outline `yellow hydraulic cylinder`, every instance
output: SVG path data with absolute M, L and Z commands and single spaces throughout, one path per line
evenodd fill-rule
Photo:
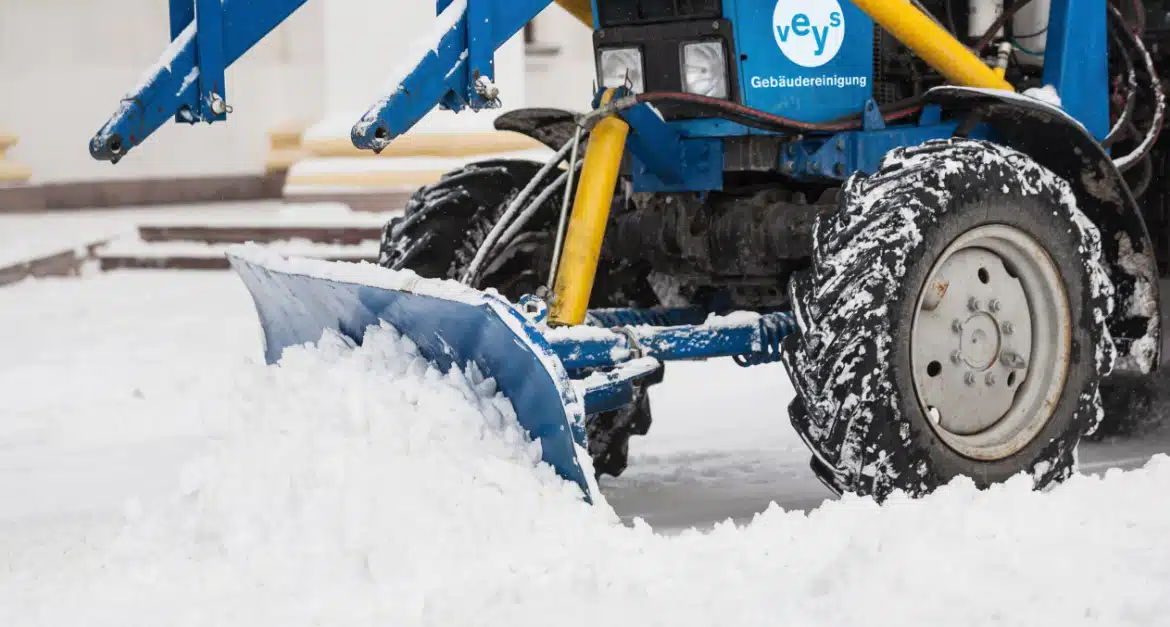
M 1000 75 L 948 32 L 911 4 L 910 0 L 852 0 L 855 5 L 868 15 L 878 24 L 952 82 L 962 86 L 1008 90 L 1014 91 L 1013 87 Z
M 593 17 L 591 0 L 557 0 L 555 2 L 581 22 L 592 29 L 593 25 Z
M 601 120 L 591 131 L 579 183 L 556 274 L 549 316 L 550 323 L 556 325 L 578 325 L 584 322 L 594 281 L 629 128 L 625 121 L 613 114 Z

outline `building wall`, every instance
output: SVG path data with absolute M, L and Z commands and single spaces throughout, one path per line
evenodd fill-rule
M 116 166 L 90 158 L 87 142 L 115 110 L 119 101 L 167 46 L 169 31 L 168 3 L 164 0 L 0 0 L 0 7 L 0 106 L 0 129 L 19 135 L 20 143 L 10 151 L 11 158 L 32 167 L 34 182 L 65 181 L 256 172 L 262 171 L 267 147 L 266 131 L 277 121 L 292 118 L 317 119 L 323 110 L 323 40 L 321 22 L 321 2 L 310 2 L 227 71 L 228 101 L 235 109 L 228 122 L 207 127 L 167 124 Z
M 533 21 L 534 48 L 527 60 L 529 104 L 535 106 L 552 107 L 578 111 L 589 108 L 594 93 L 595 71 L 591 30 L 554 3 Z

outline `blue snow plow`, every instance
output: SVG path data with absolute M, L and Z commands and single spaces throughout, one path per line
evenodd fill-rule
M 475 366 L 484 377 L 494 378 L 500 391 L 511 401 L 520 425 L 541 445 L 542 458 L 564 478 L 577 484 L 589 500 L 591 486 L 578 452 L 585 450 L 585 417 L 616 409 L 631 401 L 637 382 L 660 371 L 662 361 L 740 355 L 757 351 L 762 342 L 777 342 L 792 325 L 788 314 L 744 315 L 703 324 L 701 310 L 663 310 L 654 312 L 659 319 L 698 321 L 698 325 L 593 327 L 549 333 L 540 307 L 514 305 L 496 295 L 422 278 L 409 271 L 396 271 L 375 266 L 280 258 L 258 248 L 241 247 L 228 254 L 232 265 L 253 297 L 263 331 L 266 361 L 276 364 L 287 347 L 319 342 L 325 332 L 337 331 L 359 345 L 369 328 L 386 322 L 415 343 L 423 356 L 442 370 Z M 632 320 L 647 312 L 606 310 L 589 317 L 597 325 Z M 590 371 L 590 375 L 572 379 L 569 374 Z

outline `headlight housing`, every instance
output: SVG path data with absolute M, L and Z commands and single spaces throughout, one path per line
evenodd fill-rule
M 631 90 L 636 93 L 641 93 L 645 92 L 644 64 L 642 52 L 636 47 L 604 49 L 600 50 L 599 78 L 603 88 L 614 88 L 626 86 L 628 80 Z
M 681 73 L 684 91 L 693 94 L 724 99 L 729 97 L 728 69 L 724 44 L 720 41 L 700 42 L 683 44 Z

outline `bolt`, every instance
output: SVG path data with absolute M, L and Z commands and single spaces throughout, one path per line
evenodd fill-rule
M 996 299 L 992 299 L 989 303 L 989 307 L 990 311 L 994 313 L 1000 311 L 1001 307 L 1001 303 Z
M 713 23 L 712 21 L 712 27 L 714 30 L 718 30 L 720 26 L 720 24 L 718 21 L 714 21 Z
M 954 319 L 951 326 L 953 332 L 957 334 L 961 334 L 963 330 L 963 325 L 962 321 L 958 319 Z
M 950 358 L 951 362 L 957 365 L 961 363 L 961 359 L 962 359 L 960 351 L 956 350 L 950 354 Z
M 975 377 L 974 373 L 969 372 L 965 374 L 964 379 L 965 383 L 969 386 L 974 385 L 975 381 Z
M 973 312 L 980 310 L 983 304 L 975 297 L 970 297 L 968 301 L 968 309 Z
M 212 94 L 210 105 L 212 112 L 216 115 L 224 115 L 227 111 L 227 106 L 225 101 L 217 94 Z
M 1010 335 L 1014 333 L 1014 327 L 1013 323 L 1009 321 L 1002 322 L 1002 330 L 1005 335 Z
M 845 165 L 842 163 L 837 163 L 834 168 L 835 172 L 838 176 L 843 176 L 845 173 Z
M 985 382 L 988 387 L 993 386 L 996 382 L 996 378 L 994 373 L 988 373 L 985 378 Z
M 836 141 L 836 147 L 839 151 L 844 149 L 845 145 L 845 143 L 844 138 L 839 136 Z
M 1000 359 L 1004 364 L 1006 366 L 1014 370 L 1018 370 L 1026 368 L 1026 362 L 1023 357 L 1017 353 L 1010 350 L 1006 350 L 1001 353 Z

